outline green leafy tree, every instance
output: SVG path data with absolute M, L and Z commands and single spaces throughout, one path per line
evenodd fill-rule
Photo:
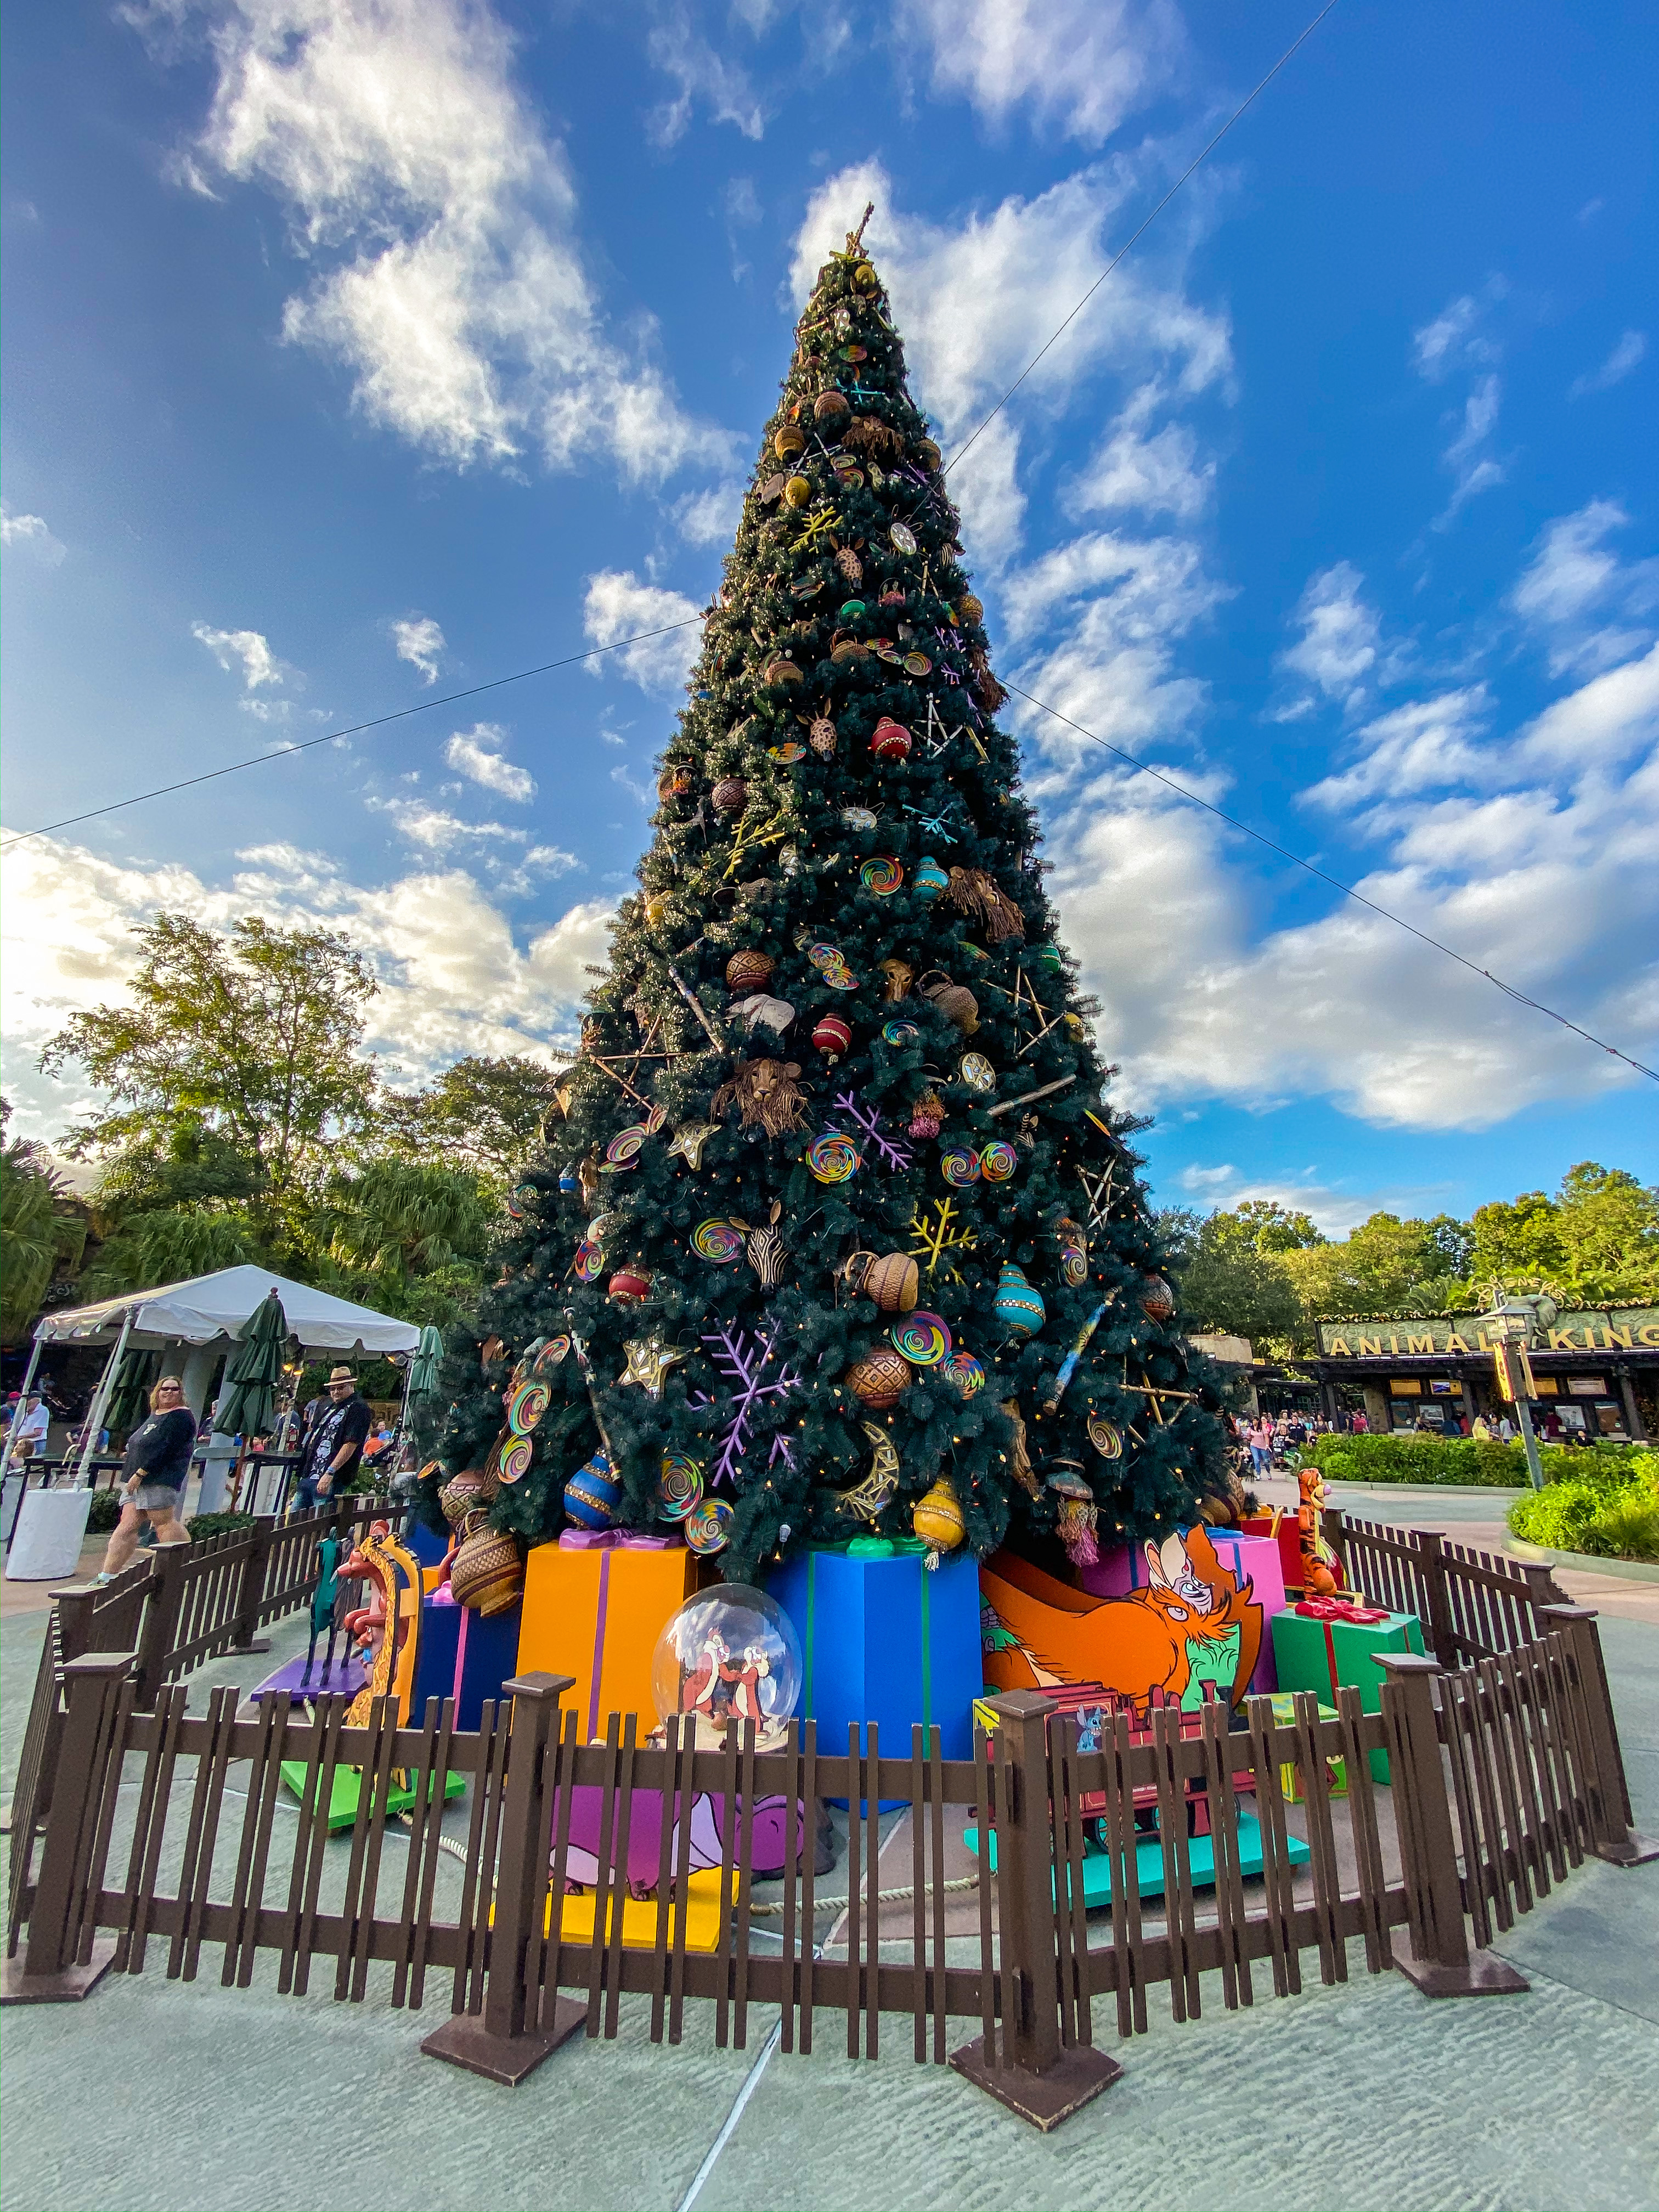
M 1450 1310 L 1468 1304 L 1469 1294 L 1463 1279 L 1446 1264 L 1462 1248 L 1463 1225 L 1443 1215 L 1429 1220 L 1405 1218 L 1381 1211 L 1354 1228 L 1346 1239 L 1284 1252 L 1282 1261 L 1297 1287 L 1308 1321 L 1334 1316 L 1368 1317 L 1392 1313 L 1418 1315 Z
M 1303 1308 L 1295 1285 L 1279 1255 L 1300 1245 L 1258 1245 L 1241 1208 L 1202 1218 L 1187 1210 L 1160 1212 L 1158 1224 L 1170 1241 L 1170 1261 L 1178 1276 L 1188 1326 L 1195 1332 L 1237 1334 L 1247 1338 L 1258 1352 L 1281 1353 L 1295 1346 L 1303 1334 Z M 1267 1235 L 1274 1234 L 1279 1224 L 1268 1223 Z
M 26 1139 L 5 1139 L 3 1134 L 12 1111 L 9 1102 L 0 1101 L 0 1337 L 9 1342 L 27 1334 L 61 1269 L 73 1273 L 79 1264 L 87 1234 L 84 1218 L 69 1207 L 64 1187 L 44 1148 Z
M 1152 1281 L 1166 1255 L 1090 1037 L 1073 964 L 1056 939 L 1014 743 L 994 722 L 1001 701 L 933 443 L 908 392 L 902 351 L 878 276 L 852 242 L 823 269 L 805 313 L 664 770 L 641 894 L 623 902 L 552 1148 L 523 1177 L 477 1338 L 452 1340 L 442 1457 L 453 1469 L 479 1464 L 501 1431 L 502 1385 L 543 1340 L 578 1340 L 539 1370 L 552 1393 L 527 1467 L 497 1501 L 498 1523 L 541 1536 L 560 1528 L 564 1481 L 604 1441 L 614 1453 L 629 1523 L 655 1522 L 665 1454 L 680 1454 L 734 1515 L 722 1567 L 746 1577 L 766 1559 L 858 1528 L 837 1493 L 861 1487 L 883 1531 L 908 1534 L 917 1500 L 947 1476 L 975 1553 L 991 1549 L 1012 1523 L 1052 1534 L 1062 1498 L 1048 1479 L 1085 1482 L 1108 1529 L 1167 1530 L 1222 1454 L 1214 1387 L 1191 1373 L 1179 1320 Z M 914 1257 L 924 1319 L 884 1310 L 872 1291 L 901 1286 Z M 1026 1335 L 1010 1316 L 1018 1273 L 1041 1293 L 1046 1317 Z M 1202 1393 L 1148 1413 L 1147 1384 Z
M 1212 1217 L 1222 1223 L 1235 1223 L 1259 1252 L 1271 1254 L 1323 1245 L 1328 1241 L 1310 1216 L 1304 1212 L 1285 1209 L 1276 1200 L 1247 1200 L 1228 1212 Z
M 1659 1297 L 1659 1193 L 1624 1170 L 1608 1170 L 1592 1161 L 1571 1166 L 1554 1197 L 1538 1190 L 1479 1208 L 1474 1218 L 1471 1277 L 1483 1290 L 1494 1281 L 1510 1291 L 1540 1287 L 1565 1303 L 1644 1303 Z
M 331 1178 L 317 1215 L 316 1231 L 325 1276 L 344 1294 L 424 1323 L 449 1323 L 475 1298 L 482 1283 L 483 1258 L 498 1224 L 476 1175 L 445 1165 L 385 1158 Z
M 245 1163 L 252 1186 L 247 1206 L 275 1239 L 301 1240 L 308 1200 L 331 1156 L 366 1128 L 376 1086 L 374 1064 L 362 1054 L 365 1006 L 378 988 L 366 958 L 343 936 L 321 929 L 279 929 L 256 917 L 244 918 L 225 938 L 182 914 L 164 913 L 136 931 L 143 953 L 127 1004 L 76 1014 L 46 1047 L 40 1066 L 52 1074 L 76 1060 L 112 1102 L 75 1132 L 68 1152 L 105 1161 L 118 1191 L 126 1179 L 138 1185 L 173 1158 L 181 1132 L 211 1139 Z
M 467 1056 L 442 1072 L 429 1085 L 414 1093 L 384 1093 L 378 1119 L 380 1139 L 396 1153 L 415 1160 L 439 1159 L 483 1176 L 504 1190 L 515 1167 L 541 1146 L 558 1076 L 550 1066 L 524 1054 L 497 1057 Z

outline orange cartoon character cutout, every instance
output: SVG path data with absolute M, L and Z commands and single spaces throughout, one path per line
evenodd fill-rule
M 1121 1598 L 1103 1598 L 1079 1590 L 1008 1552 L 995 1553 L 981 1569 L 982 1643 L 986 1680 L 1000 1689 L 1040 1689 L 1069 1682 L 1097 1683 L 1143 1716 L 1155 1702 L 1199 1709 L 1207 1693 L 1237 1706 L 1247 1695 L 1261 1650 L 1266 1618 L 1248 1577 L 1237 1577 L 1223 1564 L 1201 1524 L 1142 1548 L 1148 1584 Z
M 1328 1502 L 1328 1493 L 1318 1466 L 1306 1463 L 1297 1470 L 1299 1501 L 1297 1515 L 1304 1595 L 1328 1596 L 1336 1593 L 1341 1586 L 1340 1565 L 1322 1531 L 1322 1514 Z

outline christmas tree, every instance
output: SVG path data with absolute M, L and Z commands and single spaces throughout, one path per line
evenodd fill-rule
M 452 1404 L 423 1500 L 435 1520 L 438 1485 L 482 1474 L 492 1528 L 543 1541 L 574 1517 L 657 1529 L 675 1520 L 738 1580 L 807 1543 L 915 1533 L 939 1550 L 1064 1537 L 1074 1559 L 1124 1535 L 1162 1535 L 1223 1480 L 1218 1395 L 1187 1353 L 1124 1116 L 1109 1110 L 1074 963 L 1058 941 L 1015 743 L 994 721 L 1002 702 L 934 443 L 908 391 L 902 348 L 879 276 L 855 233 L 821 271 L 759 459 L 677 729 L 662 759 L 653 840 L 620 911 L 544 1157 L 524 1173 L 482 1330 L 453 1347 L 444 1377 Z

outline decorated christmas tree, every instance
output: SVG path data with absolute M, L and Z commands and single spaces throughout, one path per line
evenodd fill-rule
M 880 276 L 854 234 L 819 273 L 676 727 L 661 762 L 653 839 L 623 904 L 542 1158 L 526 1169 L 478 1337 L 453 1346 L 444 1379 L 452 1403 L 424 1498 L 434 1518 L 440 1484 L 488 1499 L 490 1528 L 538 1542 L 574 1522 L 684 1530 L 738 1580 L 802 1547 L 869 1534 L 918 1535 L 938 1552 L 1062 1537 L 1075 1559 L 1127 1535 L 1166 1535 L 1202 1490 L 1222 1488 L 1217 1393 L 1192 1370 L 1123 1116 L 1109 1109 L 1073 961 L 1058 941 L 1015 743 L 995 722 L 1002 701 L 935 445 L 915 404 Z

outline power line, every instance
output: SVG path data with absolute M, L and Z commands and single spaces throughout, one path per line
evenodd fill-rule
M 254 767 L 292 757 L 310 750 L 430 710 L 454 703 L 672 633 L 702 621 L 701 613 L 671 624 L 542 664 L 522 672 L 433 698 L 278 749 L 245 758 L 163 787 L 156 787 L 11 836 L 0 844 L 0 854 L 23 842 Z
M 1363 894 L 1181 784 L 1173 778 L 1101 737 L 1006 678 L 1004 687 L 1085 738 L 1124 761 L 1136 772 L 1152 777 L 1187 802 L 1203 809 L 1274 853 L 1484 979 L 1516 1002 L 1540 1013 L 1657 1083 L 1659 1073 L 1591 1033 L 1561 1013 L 1507 983 L 1474 961 Z
M 1160 199 L 1010 386 L 939 472 L 944 476 L 960 461 L 1083 310 L 1153 222 L 1297 51 L 1337 4 L 1337 0 L 1328 0 Z

